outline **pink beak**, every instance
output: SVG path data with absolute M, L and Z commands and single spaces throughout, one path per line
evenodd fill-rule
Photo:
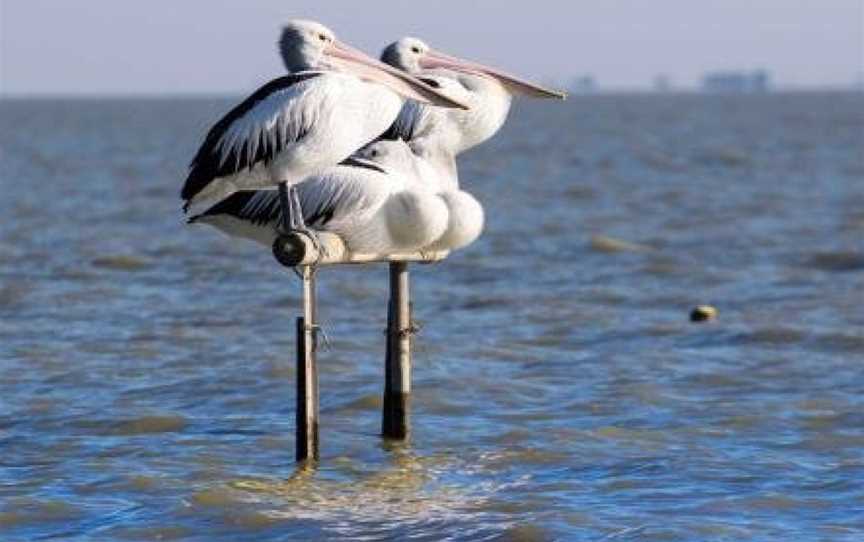
M 347 71 L 367 80 L 378 82 L 404 97 L 421 102 L 449 108 L 469 109 L 468 105 L 448 97 L 438 91 L 429 85 L 407 73 L 387 65 L 341 42 L 334 41 L 326 51 L 329 56 L 340 61 L 340 66 Z
M 454 57 L 430 49 L 420 60 L 420 68 L 425 69 L 433 69 L 440 68 L 474 74 L 483 75 L 497 80 L 513 94 L 517 94 L 539 98 L 547 98 L 566 99 L 566 93 L 549 89 L 493 68 Z

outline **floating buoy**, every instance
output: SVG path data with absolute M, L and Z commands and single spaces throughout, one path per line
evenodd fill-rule
M 716 319 L 718 312 L 715 307 L 708 305 L 698 305 L 690 312 L 690 322 L 701 322 L 710 321 Z

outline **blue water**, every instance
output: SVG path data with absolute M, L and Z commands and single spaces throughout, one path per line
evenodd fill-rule
M 0 540 L 9 540 L 649 540 L 864 540 L 864 94 L 780 94 L 762 96 L 576 96 L 564 103 L 520 103 L 497 138 L 463 158 L 459 176 L 486 208 L 489 223 L 481 240 L 439 264 L 411 267 L 416 316 L 422 328 L 415 345 L 413 436 L 405 445 L 379 439 L 387 273 L 385 265 L 322 269 L 319 312 L 332 346 L 320 354 L 322 460 L 317 470 L 294 470 L 293 321 L 299 310 L 299 281 L 257 246 L 182 223 L 178 195 L 186 164 L 206 130 L 232 100 L 0 101 Z M 687 313 L 700 302 L 714 305 L 720 314 L 715 322 L 690 324 Z

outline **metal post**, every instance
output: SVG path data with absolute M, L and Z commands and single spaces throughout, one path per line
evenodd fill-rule
M 385 364 L 385 386 L 383 402 L 382 434 L 385 438 L 406 439 L 410 433 L 411 352 L 411 336 L 412 332 L 409 285 L 409 276 L 406 262 L 391 262 L 390 267 L 390 299 L 388 307 L 387 350 Z
M 300 462 L 309 459 L 317 461 L 319 457 L 319 394 L 316 358 L 317 343 L 316 338 L 316 296 L 314 268 L 310 266 L 302 266 L 303 292 L 303 316 L 297 319 L 297 374 L 296 433 L 296 460 Z

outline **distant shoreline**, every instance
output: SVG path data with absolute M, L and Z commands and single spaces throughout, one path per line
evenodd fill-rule
M 650 89 L 602 89 L 589 92 L 570 91 L 570 99 L 596 97 L 625 96 L 637 95 L 642 96 L 681 96 L 760 97 L 784 95 L 815 94 L 831 94 L 864 95 L 864 89 L 836 87 L 791 87 L 762 92 L 708 92 L 697 89 L 673 89 L 666 91 L 657 91 Z M 89 101 L 170 100 L 238 100 L 245 96 L 240 93 L 211 94 L 207 93 L 186 93 L 146 94 L 122 93 L 110 94 L 60 93 L 56 94 L 44 93 L 28 94 L 10 93 L 0 95 L 0 101 Z

